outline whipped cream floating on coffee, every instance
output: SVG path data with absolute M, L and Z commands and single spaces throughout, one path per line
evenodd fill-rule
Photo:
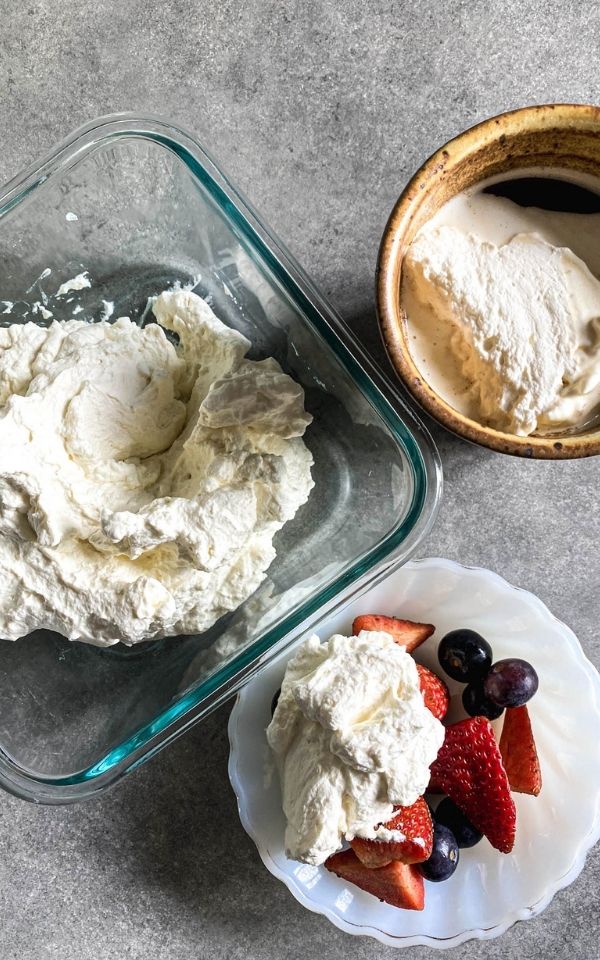
M 593 271 L 599 273 L 600 214 L 565 213 L 522 207 L 505 198 L 471 190 L 451 200 L 417 233 L 403 261 L 401 299 L 407 318 L 411 355 L 426 381 L 453 407 L 468 416 L 498 430 L 519 435 L 544 434 L 563 431 L 584 424 L 597 414 L 600 403 L 600 283 Z

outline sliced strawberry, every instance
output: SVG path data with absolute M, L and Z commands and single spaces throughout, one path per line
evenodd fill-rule
M 389 633 L 398 644 L 405 647 L 407 652 L 411 652 L 431 636 L 435 630 L 434 625 L 409 621 L 381 615 L 361 615 L 354 620 L 352 629 L 354 635 L 358 635 L 362 630 L 371 631 L 380 631 Z
M 540 765 L 528 710 L 526 705 L 505 710 L 505 717 L 499 747 L 512 791 L 538 796 L 542 786 L 542 778 Z
M 387 829 L 403 835 L 403 839 L 390 841 L 376 839 L 370 840 L 357 837 L 351 841 L 351 847 L 364 865 L 371 868 L 382 867 L 394 859 L 407 864 L 422 862 L 431 856 L 433 841 L 433 826 L 429 807 L 423 798 L 419 798 L 413 805 L 396 807 L 393 817 L 384 825 Z
M 332 855 L 325 863 L 325 867 L 339 877 L 352 883 L 381 900 L 396 907 L 423 911 L 424 905 L 424 880 L 417 867 L 394 861 L 385 866 L 375 869 L 368 868 L 359 860 L 353 850 L 349 849 Z
M 490 722 L 484 717 L 476 716 L 446 727 L 445 740 L 431 768 L 431 792 L 440 791 L 447 794 L 461 809 L 477 830 L 484 834 L 495 848 L 505 853 L 510 853 L 514 843 L 516 825 L 516 811 L 508 780 Z
M 450 697 L 449 691 L 444 681 L 429 669 L 420 664 L 417 664 L 417 670 L 419 674 L 420 688 L 423 695 L 425 705 L 437 719 L 442 720 L 445 716 L 449 707 Z
M 390 848 L 398 845 L 377 840 L 371 840 L 355 837 L 350 843 L 356 855 L 364 866 L 370 869 L 380 868 L 389 864 L 395 859 L 401 862 L 404 862 L 402 857 L 392 857 Z

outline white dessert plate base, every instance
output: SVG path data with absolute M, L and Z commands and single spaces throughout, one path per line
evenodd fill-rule
M 496 660 L 517 655 L 533 663 L 541 680 L 539 690 L 529 707 L 542 768 L 543 788 L 539 798 L 517 794 L 517 839 L 511 855 L 498 854 L 485 839 L 472 849 L 462 850 L 459 865 L 451 880 L 437 884 L 426 882 L 424 911 L 416 912 L 393 908 L 321 868 L 287 860 L 284 848 L 284 822 L 279 786 L 265 738 L 273 698 L 293 649 L 274 661 L 239 694 L 229 721 L 230 753 L 229 776 L 237 797 L 241 821 L 269 871 L 285 883 L 295 898 L 308 909 L 325 915 L 337 927 L 351 934 L 372 936 L 385 944 L 400 947 L 419 945 L 440 948 L 453 947 L 471 938 L 495 938 L 516 922 L 540 914 L 557 891 L 573 882 L 583 868 L 586 854 L 600 837 L 600 675 L 585 656 L 575 635 L 532 594 L 514 587 L 490 571 L 465 567 L 442 558 L 411 561 L 316 628 L 322 640 L 337 632 L 350 633 L 354 616 L 377 612 L 436 624 L 436 634 L 415 652 L 416 658 L 442 675 L 436 656 L 438 641 L 449 630 L 464 626 L 478 631 L 491 642 Z M 453 720 L 464 716 L 460 702 L 461 686 L 450 681 Z

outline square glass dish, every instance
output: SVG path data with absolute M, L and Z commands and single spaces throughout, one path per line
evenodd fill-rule
M 202 635 L 177 637 L 128 648 L 122 644 L 102 649 L 41 631 L 15 642 L 0 639 L 0 785 L 26 799 L 49 803 L 69 802 L 99 793 L 160 749 L 230 695 L 300 633 L 408 558 L 430 527 L 442 489 L 438 455 L 426 430 L 367 357 L 313 285 L 191 135 L 162 121 L 119 115 L 98 120 L 78 131 L 35 168 L 8 184 L 0 197 L 0 324 L 34 321 L 44 324 L 45 298 L 67 280 L 87 269 L 93 285 L 52 301 L 53 319 L 99 320 L 113 303 L 113 317 L 127 315 L 141 324 L 149 320 L 148 298 L 175 284 L 186 284 L 207 299 L 220 319 L 244 333 L 252 341 L 251 359 L 273 356 L 306 391 L 306 406 L 315 419 L 304 437 L 314 457 L 314 488 L 308 501 L 275 538 L 277 556 L 260 588 L 240 607 Z

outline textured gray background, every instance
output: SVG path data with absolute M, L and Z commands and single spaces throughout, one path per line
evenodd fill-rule
M 159 4 L 141 0 L 5 0 L 0 18 L 0 181 L 13 175 L 77 125 L 100 114 L 124 109 L 161 114 L 190 128 L 206 144 L 383 364 L 373 310 L 373 276 L 378 242 L 390 208 L 410 174 L 434 148 L 475 121 L 518 105 L 555 100 L 598 102 L 599 12 L 591 0 L 531 3 L 526 0 L 412 0 L 408 2 L 309 0 L 163 0 Z M 222 710 L 101 800 L 70 808 L 36 808 L 4 795 L 0 797 L 0 960 L 90 960 L 220 958 L 392 958 L 393 951 L 366 939 L 350 938 L 302 908 L 264 868 L 240 825 L 227 779 L 226 710 Z M 487 566 L 540 595 L 578 634 L 591 658 L 600 664 L 597 616 L 600 522 L 597 506 L 598 461 L 556 464 L 521 462 L 477 450 L 435 429 L 445 466 L 446 494 L 439 521 L 421 552 Z M 592 960 L 600 955 L 600 854 L 593 852 L 580 879 L 534 921 L 519 924 L 498 941 L 468 944 L 448 953 L 448 959 L 553 956 L 555 960 Z

